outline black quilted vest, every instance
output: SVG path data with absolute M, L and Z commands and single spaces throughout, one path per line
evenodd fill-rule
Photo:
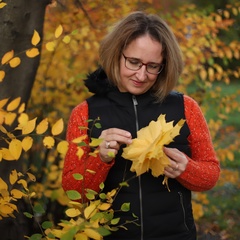
M 192 214 L 191 197 L 191 192 L 173 179 L 169 179 L 169 183 L 170 193 L 162 183 L 163 177 L 161 176 L 157 178 L 152 176 L 151 172 L 145 173 L 136 178 L 134 173 L 130 172 L 131 161 L 126 160 L 121 157 L 122 151 L 121 149 L 115 159 L 115 163 L 109 173 L 105 182 L 104 192 L 107 192 L 115 188 L 123 181 L 131 179 L 128 183 L 129 187 L 123 187 L 118 194 L 114 203 L 114 209 L 118 211 L 123 203 L 130 203 L 131 210 L 126 213 L 116 213 L 116 217 L 120 216 L 122 222 L 134 220 L 133 213 L 140 218 L 136 225 L 132 223 L 125 225 L 129 230 L 120 229 L 104 239 L 119 240 L 196 240 L 196 234 L 195 226 Z M 155 98 L 148 92 L 142 95 L 133 96 L 129 93 L 121 93 L 115 88 L 111 88 L 103 94 L 96 94 L 87 100 L 89 107 L 89 119 L 95 119 L 100 117 L 101 129 L 93 128 L 90 123 L 88 127 L 92 128 L 91 137 L 99 137 L 102 130 L 114 127 L 124 129 L 130 132 L 134 138 L 136 137 L 137 127 L 140 129 L 148 125 L 153 119 L 155 122 L 160 114 L 166 114 L 166 122 L 174 120 L 174 126 L 181 118 L 185 119 L 183 95 L 172 91 L 163 103 L 156 103 Z M 180 133 L 168 147 L 176 148 L 188 155 L 192 156 L 187 138 L 190 132 L 186 122 L 180 132 Z

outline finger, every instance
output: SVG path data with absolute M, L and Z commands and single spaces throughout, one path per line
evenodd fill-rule
M 124 144 L 130 144 L 132 141 L 132 137 L 130 132 L 120 129 L 116 128 L 111 128 L 103 131 L 102 132 L 99 138 L 101 138 L 105 140 L 107 142 L 114 142 L 114 146 L 117 146 L 117 143 Z

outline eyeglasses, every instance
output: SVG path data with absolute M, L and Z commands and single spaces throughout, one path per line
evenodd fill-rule
M 136 71 L 140 69 L 143 65 L 146 66 L 146 70 L 148 73 L 157 75 L 163 70 L 164 66 L 164 64 L 152 63 L 146 63 L 146 64 L 139 60 L 140 59 L 135 58 L 127 57 L 122 53 L 123 56 L 125 60 L 125 67 L 129 69 L 130 70 Z

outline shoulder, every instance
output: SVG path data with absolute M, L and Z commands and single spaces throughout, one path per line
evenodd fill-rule
M 200 107 L 196 100 L 195 100 L 191 97 L 187 95 L 183 95 L 184 102 L 185 112 L 188 111 L 201 111 Z
M 74 107 L 71 113 L 70 119 L 71 117 L 71 119 L 74 118 L 80 119 L 78 118 L 84 119 L 88 119 L 88 104 L 86 100 L 84 101 L 76 106 L 77 107 Z

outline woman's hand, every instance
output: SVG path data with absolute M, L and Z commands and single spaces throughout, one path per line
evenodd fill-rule
M 170 161 L 170 165 L 169 166 L 165 168 L 165 172 L 164 173 L 167 177 L 171 178 L 175 178 L 181 175 L 185 170 L 187 166 L 188 162 L 186 155 L 177 149 L 175 148 L 170 148 L 164 147 L 164 151 L 165 153 L 168 157 Z
M 121 144 L 130 144 L 132 141 L 132 137 L 130 132 L 121 129 L 115 128 L 111 128 L 109 129 L 103 130 L 99 138 L 104 140 L 102 142 L 99 146 L 99 154 L 102 161 L 107 163 L 111 161 L 118 152 L 118 151 L 120 148 Z

